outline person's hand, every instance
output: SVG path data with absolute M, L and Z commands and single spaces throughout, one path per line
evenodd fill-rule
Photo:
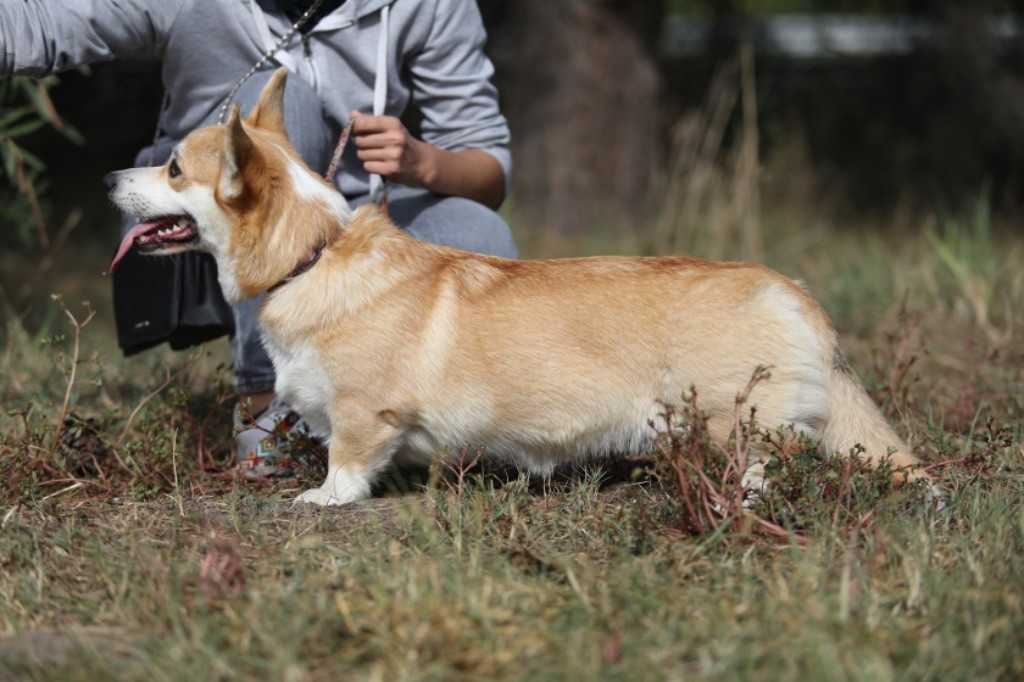
M 425 143 L 414 138 L 397 117 L 388 116 L 372 116 L 353 111 L 350 116 L 353 123 L 352 136 L 358 149 L 357 155 L 366 171 L 399 183 L 426 186 L 432 182 L 429 162 L 431 149 Z
M 422 187 L 440 195 L 466 197 L 492 208 L 499 207 L 504 193 L 504 172 L 496 158 L 484 150 L 470 149 L 455 152 L 438 148 L 413 137 L 397 117 L 385 116 L 371 116 L 354 111 L 349 115 L 353 123 L 352 136 L 357 147 L 357 155 L 367 172 L 378 174 L 394 182 Z

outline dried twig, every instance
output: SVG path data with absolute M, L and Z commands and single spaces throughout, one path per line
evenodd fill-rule
M 181 373 L 185 371 L 186 367 L 183 367 L 172 375 L 169 368 L 165 368 L 166 379 L 162 384 L 145 396 L 133 410 L 128 419 L 122 431 L 114 445 L 114 451 L 119 450 L 127 436 L 134 420 L 137 415 L 148 402 L 158 395 L 170 385 Z
M 88 314 L 84 320 L 80 322 L 75 316 L 65 305 L 62 297 L 54 295 L 54 298 L 58 303 L 66 317 L 70 320 L 73 330 L 73 339 L 72 352 L 70 358 L 70 365 L 67 371 L 66 387 L 61 408 L 56 422 L 54 436 L 51 447 L 51 452 L 56 451 L 68 412 L 76 377 L 79 360 L 81 335 L 83 330 L 91 321 L 95 315 L 95 311 L 88 302 L 84 304 Z

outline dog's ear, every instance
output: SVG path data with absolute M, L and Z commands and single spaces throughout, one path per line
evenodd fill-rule
M 285 134 L 284 115 L 284 105 L 283 100 L 288 70 L 282 66 L 274 73 L 264 88 L 252 110 L 246 119 L 246 123 L 256 128 L 278 133 Z
M 223 136 L 221 155 L 221 169 L 218 184 L 218 190 L 221 197 L 224 201 L 232 201 L 238 199 L 241 195 L 245 186 L 243 172 L 245 167 L 252 159 L 254 152 L 253 142 L 244 129 L 239 114 L 239 107 L 237 103 L 233 106 L 227 125 L 227 134 Z

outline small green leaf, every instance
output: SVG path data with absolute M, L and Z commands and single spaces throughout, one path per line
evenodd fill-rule
M 12 125 L 24 116 L 33 112 L 32 107 L 19 107 L 19 108 L 8 110 L 0 119 L 0 135 L 6 134 L 5 132 L 8 127 Z
M 16 169 L 19 156 L 19 152 L 17 147 L 11 140 L 2 140 L 3 143 L 0 147 L 0 155 L 2 158 L 4 173 L 13 185 L 16 181 Z
M 33 171 L 40 171 L 45 169 L 46 167 L 45 163 L 38 157 L 34 154 L 24 149 L 19 147 L 19 151 L 23 161 L 28 168 Z
M 85 140 L 84 136 L 74 127 L 69 124 L 64 120 L 62 127 L 61 132 L 64 137 L 73 143 L 80 146 L 84 144 Z
M 6 136 L 11 139 L 13 139 L 27 135 L 37 130 L 46 124 L 46 122 L 40 119 L 36 119 L 12 127 L 5 132 Z
M 30 83 L 23 91 L 29 99 L 38 115 L 47 122 L 54 123 L 51 110 L 43 96 L 39 90 Z

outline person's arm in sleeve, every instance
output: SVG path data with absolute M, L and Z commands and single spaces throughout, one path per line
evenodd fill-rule
M 413 101 L 422 113 L 422 141 L 412 138 L 397 119 L 353 114 L 355 139 L 366 170 L 403 182 L 420 185 L 440 194 L 468 197 L 493 208 L 498 207 L 505 196 L 511 172 L 511 156 L 508 149 L 510 134 L 507 124 L 498 107 L 497 91 L 490 80 L 495 70 L 483 51 L 486 35 L 476 3 L 463 0 L 440 0 L 426 44 L 407 66 L 413 82 Z
M 80 64 L 112 59 L 118 51 L 135 49 L 158 42 L 171 26 L 185 0 L 0 0 L 0 75 L 17 74 L 38 77 L 72 68 Z

